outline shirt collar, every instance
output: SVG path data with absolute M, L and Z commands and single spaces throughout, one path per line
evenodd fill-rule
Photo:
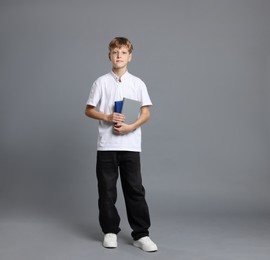
M 118 81 L 119 83 L 119 77 L 112 71 L 111 70 L 111 74 L 117 83 Z M 129 74 L 127 70 L 122 76 L 121 79 L 121 81 L 122 83 L 124 79 L 125 80 L 128 76 Z

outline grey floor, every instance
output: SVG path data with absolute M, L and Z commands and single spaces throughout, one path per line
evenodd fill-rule
M 96 219 L 87 221 L 77 220 L 70 220 L 36 217 L 5 216 L 0 218 L 0 260 L 56 260 L 123 259 L 127 260 L 138 259 L 152 259 L 213 260 L 270 260 L 270 220 L 268 216 L 257 216 L 245 214 L 241 215 L 187 214 L 178 216 L 153 216 L 151 233 L 152 237 L 157 243 L 159 247 L 159 251 L 155 253 L 146 253 L 132 246 L 130 236 L 130 231 L 127 222 L 123 221 L 122 230 L 118 237 L 118 249 L 104 249 L 101 245 L 102 234 L 100 232 Z

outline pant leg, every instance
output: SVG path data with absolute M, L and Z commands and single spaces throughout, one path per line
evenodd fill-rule
M 115 205 L 117 198 L 117 187 L 118 171 L 117 152 L 111 151 L 97 151 L 97 160 L 96 169 L 98 184 L 98 190 L 99 198 L 98 202 L 99 212 L 99 220 L 101 228 L 104 233 L 113 233 L 117 234 L 120 230 L 119 226 L 120 222 L 120 217 L 116 208 Z
M 144 236 L 149 236 L 150 219 L 148 207 L 147 203 L 145 199 L 145 190 L 142 184 L 141 170 L 140 163 L 140 152 L 124 152 L 119 152 L 120 156 L 119 162 L 121 181 L 125 201 L 126 205 L 128 220 L 130 225 L 132 229 L 132 236 L 134 240 L 137 240 Z

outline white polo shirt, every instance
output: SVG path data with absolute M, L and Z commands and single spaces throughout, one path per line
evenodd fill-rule
M 114 102 L 117 101 L 123 100 L 124 97 L 136 100 L 142 102 L 142 106 L 148 106 L 152 105 L 145 83 L 137 77 L 127 72 L 122 76 L 120 82 L 118 77 L 111 71 L 111 72 L 100 77 L 94 82 L 91 88 L 87 104 L 95 107 L 99 111 L 106 114 L 112 114 L 114 111 Z M 113 125 L 100 120 L 98 130 L 97 150 L 104 151 L 132 151 L 141 152 L 141 128 L 139 127 L 134 131 L 124 135 L 117 135 L 113 133 Z

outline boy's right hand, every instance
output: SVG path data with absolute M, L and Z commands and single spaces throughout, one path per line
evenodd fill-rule
M 112 113 L 114 114 L 110 114 L 108 117 L 108 121 L 114 123 L 120 122 L 124 122 L 125 121 L 125 117 L 124 114 L 116 113 Z

